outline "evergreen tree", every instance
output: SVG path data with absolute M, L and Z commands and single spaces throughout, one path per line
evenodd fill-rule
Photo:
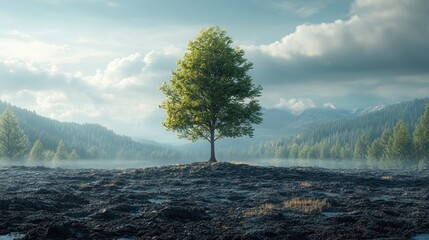
M 429 104 L 427 105 L 426 105 L 424 114 L 420 118 L 418 123 L 415 128 L 413 135 L 414 144 L 416 152 L 416 157 L 421 161 L 420 165 L 425 165 L 429 160 Z
M 340 158 L 344 160 L 348 160 L 352 158 L 353 156 L 353 152 L 349 144 L 347 144 L 341 148 Z
M 33 145 L 33 146 L 30 152 L 29 157 L 28 159 L 31 161 L 40 161 L 45 160 L 45 156 L 44 149 L 42 142 L 38 139 Z
M 55 159 L 55 152 L 51 150 L 46 150 L 44 153 L 44 159 L 48 161 L 56 160 Z
M 54 160 L 67 160 L 69 155 L 68 154 L 67 149 L 63 141 L 61 139 L 58 145 L 55 153 Z
M 320 153 L 321 155 L 321 147 L 319 143 L 318 145 L 310 146 L 309 145 L 309 150 L 307 154 L 307 158 L 310 159 L 319 159 L 321 158 Z
M 284 159 L 289 157 L 289 153 L 290 149 L 289 150 L 288 146 L 280 146 L 276 148 L 275 154 L 275 158 L 277 158 Z
M 386 156 L 388 160 L 391 164 L 390 166 L 397 168 L 404 167 L 405 163 L 409 163 L 412 158 L 413 150 L 413 144 L 407 127 L 406 126 L 404 121 L 400 121 L 394 129 L 393 134 L 390 138 L 387 148 Z
M 69 159 L 72 160 L 78 160 L 79 158 L 79 156 L 76 150 L 74 148 L 69 155 Z
M 310 151 L 310 147 L 307 145 L 303 145 L 305 146 L 302 146 L 299 152 L 298 157 L 300 159 L 308 159 Z
M 392 129 L 390 128 L 384 128 L 382 134 L 380 138 L 380 144 L 381 144 L 383 149 L 383 153 L 381 157 L 381 160 L 387 160 L 387 150 L 390 139 L 392 135 Z
M 299 148 L 298 144 L 297 143 L 293 143 L 289 152 L 289 158 L 292 159 L 297 159 L 300 151 Z
M 194 141 L 204 139 L 210 142 L 211 150 L 210 161 L 216 162 L 214 145 L 216 140 L 229 137 L 253 136 L 253 124 L 260 124 L 262 120 L 261 108 L 257 99 L 261 95 L 262 87 L 254 85 L 248 71 L 252 68 L 252 64 L 244 58 L 244 50 L 230 46 L 233 41 L 224 31 L 217 27 L 210 27 L 200 32 L 196 39 L 188 43 L 188 52 L 184 55 L 183 60 L 178 61 L 177 68 L 169 84 L 164 84 L 160 90 L 166 95 L 166 99 L 160 107 L 166 109 L 167 117 L 163 124 L 168 130 L 176 131 L 179 137 Z
M 26 143 L 26 138 L 22 129 L 20 128 L 18 120 L 15 114 L 10 106 L 7 106 L 0 118 L 0 156 L 9 160 L 17 160 L 23 157 L 27 148 Z
M 319 144 L 320 148 L 320 152 L 318 158 L 321 159 L 325 160 L 326 159 L 331 159 L 331 148 L 329 146 L 327 141 L 325 140 Z
M 337 160 L 341 159 L 341 146 L 338 141 L 333 147 L 332 145 L 331 152 L 331 158 Z
M 359 160 L 363 160 L 367 158 L 366 153 L 367 155 L 367 150 L 370 142 L 369 137 L 369 133 L 367 132 L 363 133 L 365 134 L 360 135 L 356 142 L 353 155 L 354 159 Z
M 368 153 L 367 154 L 368 158 L 368 162 L 369 166 L 373 167 L 377 167 L 381 158 L 383 157 L 385 149 L 382 143 L 381 136 L 380 138 L 376 138 L 372 143 L 368 149 Z

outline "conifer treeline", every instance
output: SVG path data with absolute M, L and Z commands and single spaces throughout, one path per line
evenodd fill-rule
M 428 109 L 429 99 L 425 98 L 389 106 L 379 111 L 348 119 L 339 120 L 310 127 L 294 137 L 275 139 L 241 149 L 227 148 L 220 150 L 219 156 L 229 160 L 264 159 L 276 158 L 281 159 L 310 159 L 344 161 L 359 161 L 371 167 L 377 168 L 428 167 L 429 143 L 429 124 Z
M 245 144 L 241 147 L 233 145 L 219 149 L 218 158 L 225 161 L 249 161 L 256 159 L 271 159 L 276 158 L 286 162 L 290 159 L 328 159 L 336 161 L 359 161 L 371 167 L 389 168 L 412 167 L 428 167 L 429 141 L 429 112 L 428 107 L 429 99 L 417 99 L 413 101 L 389 106 L 382 110 L 356 117 L 312 126 L 296 136 L 292 137 L 283 137 L 251 145 Z M 138 143 L 125 136 L 120 136 L 109 130 L 99 125 L 93 124 L 64 123 L 39 116 L 35 113 L 17 108 L 11 107 L 10 111 L 4 111 L 8 105 L 0 102 L 0 109 L 3 113 L 0 119 L 0 159 L 27 159 L 36 161 L 68 159 L 145 159 L 201 161 L 207 159 L 206 151 L 191 148 L 183 151 L 152 145 Z M 8 149 L 4 143 L 12 141 L 1 140 L 6 136 L 15 136 L 15 143 Z M 9 134 L 4 130 L 9 129 Z
M 20 153 L 15 156 L 8 155 L 2 150 L 1 137 L 0 138 L 0 159 L 19 160 L 25 159 L 38 160 L 81 159 L 131 159 L 136 160 L 141 159 L 160 160 L 181 159 L 181 154 L 173 149 L 160 146 L 145 144 L 136 142 L 128 137 L 115 134 L 114 132 L 97 124 L 87 124 L 69 123 L 61 122 L 40 116 L 33 112 L 11 106 L 5 102 L 0 102 L 0 113 L 6 114 L 12 116 L 14 124 L 6 126 L 0 127 L 0 136 L 2 131 L 9 129 L 13 125 L 18 129 L 14 132 L 22 133 L 22 138 L 19 144 L 13 144 L 20 149 Z

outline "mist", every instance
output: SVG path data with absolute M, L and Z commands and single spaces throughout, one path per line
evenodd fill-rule
M 374 169 L 368 165 L 366 161 L 344 160 L 334 160 L 312 159 L 263 159 L 259 160 L 244 162 L 245 163 L 252 164 L 260 166 L 283 167 L 313 167 L 331 169 Z
M 63 161 L 42 161 L 38 162 L 30 161 L 14 161 L 16 162 L 8 161 L 4 162 L 0 161 L 0 167 L 20 166 L 29 167 L 41 167 L 54 168 L 77 169 L 131 169 L 140 168 L 159 167 L 168 165 L 185 164 L 191 162 L 181 161 L 172 161 L 150 160 L 121 160 L 103 159 L 89 160 L 79 159 L 81 160 Z
M 52 161 L 40 161 L 38 162 L 26 160 L 18 161 L 0 161 L 0 167 L 20 166 L 29 167 L 40 167 L 53 168 L 76 169 L 131 169 L 144 168 L 159 167 L 173 165 L 188 164 L 198 162 L 206 162 L 208 159 L 170 160 L 133 160 L 125 159 L 121 160 L 105 159 L 97 159 L 93 160 L 83 159 L 78 160 Z M 275 158 L 271 159 L 260 159 L 242 160 L 238 161 L 233 159 L 218 160 L 222 163 L 243 164 L 255 166 L 270 167 L 296 167 L 334 169 L 379 169 L 379 168 L 371 166 L 366 161 L 346 160 L 332 160 L 310 159 L 282 159 Z

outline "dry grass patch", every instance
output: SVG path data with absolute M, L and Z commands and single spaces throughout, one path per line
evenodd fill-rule
M 304 181 L 300 182 L 300 184 L 301 188 L 305 188 L 310 187 L 313 185 L 311 182 L 305 181 Z
M 275 209 L 275 205 L 270 203 L 266 203 L 268 204 L 264 204 L 259 207 L 250 209 L 245 211 L 244 214 L 244 215 L 248 217 L 251 216 L 257 216 L 266 215 L 270 213 Z
M 381 179 L 384 180 L 393 180 L 393 176 L 382 176 Z
M 287 200 L 283 202 L 283 207 L 289 209 L 297 209 L 302 211 L 306 213 L 309 213 L 315 211 L 322 211 L 324 208 L 329 207 L 329 203 L 324 198 L 323 200 L 317 199 L 310 199 L 292 198 L 291 200 Z

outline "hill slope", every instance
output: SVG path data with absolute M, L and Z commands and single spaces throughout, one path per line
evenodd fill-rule
M 255 138 L 260 139 L 270 139 L 282 136 L 292 136 L 298 133 L 307 127 L 312 125 L 331 121 L 345 118 L 351 116 L 351 112 L 346 110 L 331 109 L 325 108 L 315 108 L 306 110 L 299 114 L 294 114 L 286 110 L 274 109 L 263 109 L 263 122 L 259 125 L 255 126 Z
M 404 120 L 410 132 L 412 132 L 421 115 L 423 114 L 426 104 L 429 104 L 429 98 L 422 99 L 416 99 L 412 101 L 403 102 L 396 104 L 386 106 L 376 111 L 372 111 L 365 114 L 358 114 L 357 116 L 314 125 L 303 130 L 299 135 L 300 141 L 309 144 L 313 144 L 319 142 L 323 139 L 332 139 L 332 141 L 336 141 L 345 142 L 353 145 L 358 136 L 365 132 L 369 132 L 371 139 L 381 134 L 384 128 L 393 128 L 399 120 Z
M 135 142 L 131 138 L 117 134 L 110 130 L 98 124 L 83 124 L 62 122 L 44 117 L 27 110 L 12 106 L 12 108 L 18 118 L 20 125 L 28 139 L 29 149 L 37 139 L 40 139 L 46 149 L 55 151 L 59 141 L 62 140 L 69 150 L 76 149 L 80 158 L 85 159 L 165 159 L 178 158 L 179 156 L 177 151 L 154 145 Z M 0 102 L 0 113 L 4 110 L 7 105 L 5 102 Z

